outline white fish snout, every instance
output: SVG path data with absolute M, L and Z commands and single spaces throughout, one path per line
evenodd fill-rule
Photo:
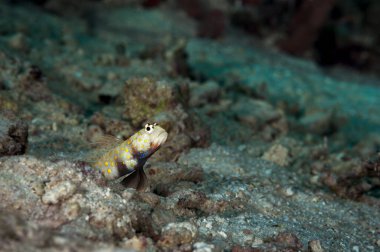
M 160 133 L 157 137 L 156 142 L 155 140 L 156 144 L 157 145 L 159 146 L 166 142 L 168 135 L 168 133 L 167 132 L 164 132 Z

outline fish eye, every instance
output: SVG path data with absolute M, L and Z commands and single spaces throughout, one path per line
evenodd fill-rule
M 148 124 L 145 125 L 145 130 L 147 133 L 151 133 L 153 131 L 154 127 L 154 125 Z

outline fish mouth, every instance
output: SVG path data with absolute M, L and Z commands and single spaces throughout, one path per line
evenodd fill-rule
M 161 132 L 161 133 L 156 136 L 158 137 L 155 137 L 155 139 L 152 145 L 153 149 L 157 150 L 163 143 L 167 140 L 168 134 L 167 132 Z
M 166 142 L 168 135 L 168 133 L 166 132 L 161 132 L 157 137 L 156 144 L 159 145 L 164 144 L 162 143 Z

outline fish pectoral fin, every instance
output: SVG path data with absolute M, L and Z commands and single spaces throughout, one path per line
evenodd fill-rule
M 136 170 L 135 169 L 131 169 L 126 166 L 122 161 L 118 160 L 116 160 L 116 166 L 118 173 L 118 178 L 115 179 L 109 182 L 110 184 L 114 185 L 118 184 L 120 185 L 123 180 L 127 177 L 131 175 L 133 174 L 131 173 L 135 173 Z
M 138 168 L 140 169 L 137 169 L 125 177 L 121 182 L 122 185 L 129 188 L 133 188 L 139 191 L 143 191 L 148 186 L 148 182 L 147 177 L 143 169 L 142 168 Z
M 139 185 L 140 177 L 138 170 L 134 170 L 134 171 L 130 173 L 126 176 L 125 177 L 121 182 L 122 185 L 126 187 L 131 188 L 137 189 L 138 185 Z
M 139 183 L 137 187 L 138 192 L 139 191 L 143 191 L 146 188 L 148 187 L 148 179 L 143 169 L 144 168 L 140 168 L 139 170 L 139 174 L 140 178 Z

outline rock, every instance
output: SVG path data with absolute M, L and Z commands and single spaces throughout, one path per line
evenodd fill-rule
M 219 100 L 221 93 L 221 89 L 218 84 L 214 81 L 207 81 L 207 82 L 200 84 L 197 85 L 191 88 L 191 97 L 189 102 L 190 106 L 201 106 L 205 105 L 209 103 L 216 102 Z
M 9 40 L 9 46 L 14 49 L 22 51 L 28 51 L 29 49 L 28 40 L 27 42 L 27 37 L 22 33 L 16 33 L 16 34 L 12 36 Z
M 148 78 L 133 78 L 126 82 L 123 93 L 123 97 L 126 105 L 124 115 L 125 118 L 131 120 L 134 127 L 140 127 L 148 119 L 154 118 L 153 116 L 165 111 L 171 110 L 179 104 L 179 94 L 174 84 L 164 81 L 158 81 Z
M 139 251 L 143 250 L 145 248 L 144 243 L 142 240 L 135 236 L 131 238 L 124 242 L 124 246 L 128 248 L 130 248 L 134 250 Z
M 238 245 L 234 245 L 236 246 L 233 246 L 231 251 L 234 252 L 261 252 L 263 251 L 255 248 L 247 247 Z
M 321 245 L 319 240 L 312 240 L 308 242 L 308 251 L 311 252 L 322 252 L 324 251 Z
M 252 243 L 252 247 L 257 247 L 263 244 L 264 243 L 263 239 L 262 239 L 258 237 L 254 238 L 254 239 Z
M 45 188 L 45 193 L 42 197 L 42 202 L 46 204 L 56 204 L 63 200 L 67 199 L 74 194 L 77 189 L 77 186 L 69 181 L 65 181 L 55 184 L 46 190 Z
M 322 135 L 330 134 L 337 130 L 337 126 L 335 122 L 333 120 L 333 113 L 331 112 L 321 111 L 319 112 L 314 112 L 306 115 L 300 119 L 300 123 L 302 127 L 303 131 L 308 132 L 315 134 Z
M 189 77 L 191 74 L 187 65 L 187 61 L 186 60 L 187 56 L 185 50 L 186 40 L 182 38 L 183 39 L 178 39 L 173 45 L 166 50 L 165 55 L 166 60 L 169 62 L 170 70 L 170 74 L 174 76 L 182 76 Z
M 193 252 L 210 252 L 214 251 L 215 246 L 211 244 L 203 243 L 205 242 L 197 242 L 193 244 Z
M 196 167 L 192 167 L 191 170 L 184 166 L 180 166 L 175 163 L 168 163 L 160 162 L 162 163 L 157 163 L 151 166 L 146 168 L 146 172 L 149 179 L 150 183 L 157 194 L 161 195 L 165 195 L 170 194 L 170 185 L 174 184 L 179 181 L 190 181 L 194 183 L 198 183 L 202 181 L 204 176 L 204 173 L 202 169 Z M 157 187 L 162 187 L 163 192 Z
M 265 101 L 248 98 L 241 98 L 230 108 L 233 114 L 237 120 L 249 126 L 254 132 L 266 130 L 270 136 L 282 135 L 286 133 L 288 129 L 287 122 L 284 113 L 280 110 L 275 108 Z
M 193 242 L 197 236 L 197 227 L 192 224 L 188 222 L 184 222 L 180 223 L 170 223 L 165 227 L 163 228 L 160 240 L 158 241 L 158 245 L 161 247 L 167 247 L 172 248 L 178 246 L 178 245 L 189 244 Z
M 17 88 L 22 95 L 25 96 L 24 99 L 30 100 L 34 102 L 47 101 L 52 101 L 52 95 L 47 85 L 46 80 L 43 76 L 42 70 L 37 66 L 31 65 L 23 75 L 21 75 L 17 84 Z
M 105 188 L 100 188 L 94 181 L 94 176 L 88 172 L 84 181 L 78 166 L 69 162 L 56 161 L 48 162 L 25 155 L 0 158 L 0 185 L 2 189 L 0 195 L 3 209 L 7 209 L 11 213 L 4 213 L 0 210 L 0 239 L 2 244 L 7 244 L 6 251 L 18 251 L 26 247 L 31 251 L 38 251 L 46 244 L 45 240 L 49 241 L 48 246 L 56 247 L 58 246 L 75 248 L 84 247 L 96 247 L 93 240 L 100 241 L 96 243 L 99 249 L 99 242 L 104 244 L 103 238 L 110 247 L 112 243 L 110 237 L 131 237 L 135 234 L 128 214 L 134 215 L 134 211 L 126 209 L 127 206 L 132 208 L 137 205 L 131 201 L 127 202 L 118 195 L 112 194 Z M 19 222 L 19 226 L 11 220 L 13 213 L 21 216 L 25 221 Z M 9 221 L 10 229 L 3 228 L 2 221 L 3 216 Z M 78 237 L 79 232 L 93 241 Z M 80 184 L 82 191 L 79 193 L 75 193 Z M 98 225 L 94 228 L 95 217 L 98 221 Z M 29 223 L 33 225 L 29 230 Z M 9 235 L 3 235 L 5 231 Z M 34 245 L 40 248 L 34 249 Z M 13 236 L 16 231 L 17 235 Z
M 15 243 L 23 243 L 27 244 L 31 246 L 44 246 L 49 240 L 51 238 L 52 232 L 49 232 L 50 230 L 43 228 L 37 226 L 36 223 L 30 222 L 24 219 L 15 212 L 11 212 L 0 210 L 0 241 L 2 245 L 1 248 L 4 251 L 15 251 Z
M 152 207 L 154 207 L 159 204 L 160 204 L 160 200 L 159 195 L 148 192 L 144 192 L 146 193 L 140 192 L 142 193 L 138 193 L 134 194 L 134 197 L 141 201 L 146 203 Z
M 286 188 L 282 188 L 281 193 L 283 193 L 284 196 L 288 197 L 292 197 L 295 193 L 292 187 L 288 187 Z
M 347 144 L 357 141 L 372 133 L 378 132 L 380 125 L 380 89 L 377 84 L 378 80 L 370 81 L 369 78 L 349 79 L 344 80 L 343 75 L 340 79 L 329 77 L 312 62 L 288 57 L 278 53 L 269 52 L 262 48 L 254 48 L 250 45 L 234 44 L 229 41 L 209 41 L 198 39 L 190 39 L 186 45 L 187 63 L 192 73 L 196 76 L 201 76 L 206 79 L 213 79 L 219 82 L 239 84 L 249 89 L 254 93 L 258 93 L 272 104 L 284 103 L 284 111 L 291 111 L 294 107 L 298 108 L 293 114 L 297 115 L 312 108 L 317 111 L 325 111 L 333 108 L 339 118 L 344 118 L 344 124 L 339 124 L 339 129 L 344 135 L 344 139 Z M 362 85 L 366 82 L 375 85 Z
M 104 133 L 110 135 L 116 136 L 120 138 L 127 138 L 135 133 L 130 125 L 125 123 L 123 120 L 108 117 L 104 113 L 96 112 L 91 118 L 91 124 L 88 128 L 87 137 L 90 141 L 90 142 L 95 140 Z
M 72 203 L 70 203 L 66 205 L 63 211 L 66 218 L 70 221 L 74 220 L 80 215 L 81 209 L 80 205 L 76 202 Z
M 177 212 L 181 215 L 186 215 L 188 214 L 192 215 L 193 213 L 198 211 L 210 214 L 215 213 L 222 213 L 231 209 L 232 203 L 225 200 L 214 200 L 207 197 L 204 193 L 195 191 L 187 190 L 182 190 L 173 195 L 173 198 L 178 198 L 177 206 L 178 206 Z
M 131 249 L 131 251 L 154 251 L 153 242 L 152 240 L 143 236 L 141 237 L 142 236 L 136 237 L 138 236 L 133 236 L 132 238 L 127 240 L 122 244 L 124 248 Z
M 294 249 L 295 252 L 296 251 L 301 250 L 302 246 L 302 244 L 298 237 L 295 234 L 287 232 L 282 232 L 273 238 L 273 242 L 277 243 L 280 246 L 285 247 L 283 248 Z M 289 250 L 289 251 L 293 251 L 294 250 Z
M 95 228 L 105 232 L 106 236 L 107 237 L 115 235 L 118 237 L 132 237 L 134 233 L 134 229 L 132 228 L 132 224 L 129 215 L 121 213 L 114 208 L 110 206 L 105 206 L 103 205 L 90 214 L 89 221 L 90 225 Z
M 333 169 L 322 174 L 323 179 L 322 180 L 323 184 L 324 184 L 341 197 L 349 198 L 359 200 L 362 196 L 365 199 L 366 194 L 368 194 L 380 185 L 380 180 L 378 179 L 380 176 L 380 156 L 376 155 L 375 157 L 365 162 L 353 159 L 345 161 L 329 160 Z
M 272 121 L 277 120 L 282 116 L 279 111 L 276 111 L 270 104 L 265 101 L 247 98 L 241 98 L 233 105 L 231 109 L 238 120 L 248 124 L 253 127 L 257 129 L 261 127 L 265 124 Z
M 378 146 L 380 146 L 380 135 L 378 134 L 373 134 L 369 135 L 365 138 L 361 139 L 353 148 L 353 153 L 359 153 L 362 159 L 366 159 L 369 157 L 374 156 L 379 152 L 378 150 Z
M 9 92 L 0 92 L 0 106 L 1 114 L 8 118 L 10 116 L 5 116 L 8 114 L 13 116 L 15 113 L 16 115 L 19 109 L 19 105 L 16 100 L 11 96 L 10 96 Z M 1 86 L 0 89 L 1 91 Z
M 0 156 L 11 155 L 17 155 L 24 154 L 26 150 L 28 142 L 28 126 L 25 122 L 19 121 L 11 121 L 4 118 L 0 116 Z
M 3 159 L 0 159 L 0 187 L 3 188 L 0 192 L 0 198 L 2 203 L 2 207 L 11 211 L 15 211 L 23 217 L 29 217 L 33 215 L 36 216 L 43 215 L 45 208 L 41 201 L 41 193 L 44 193 L 43 184 L 43 180 L 47 177 L 43 175 L 46 168 L 38 159 L 22 155 L 24 156 L 17 156 L 7 157 Z
M 98 99 L 103 103 L 108 104 L 117 97 L 122 90 L 122 86 L 118 85 L 115 83 L 111 81 L 109 81 L 101 87 L 98 92 Z
M 262 158 L 268 161 L 270 161 L 279 165 L 280 166 L 286 166 L 288 165 L 290 160 L 289 151 L 288 149 L 280 144 L 275 144 L 267 151 L 263 154 Z

